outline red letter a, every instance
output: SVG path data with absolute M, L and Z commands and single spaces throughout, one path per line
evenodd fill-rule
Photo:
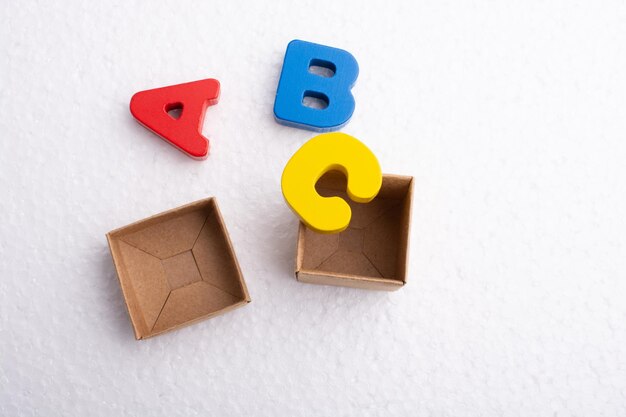
M 190 156 L 197 159 L 206 159 L 209 149 L 209 142 L 201 133 L 206 108 L 217 103 L 219 99 L 220 85 L 216 79 L 207 79 L 137 92 L 131 99 L 130 106 L 131 113 L 139 122 L 159 136 Z M 175 118 L 168 113 L 173 110 L 180 110 L 179 117 Z

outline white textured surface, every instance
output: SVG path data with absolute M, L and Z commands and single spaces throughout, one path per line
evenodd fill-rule
M 626 7 L 623 2 L 382 2 L 313 1 L 292 6 L 263 2 L 202 2 L 64 2 L 3 1 L 0 7 L 0 214 L 0 415 L 5 416 L 191 416 L 195 415 L 328 416 L 399 415 L 469 416 L 626 416 L 626 41 Z M 298 284 L 292 276 L 296 222 L 280 196 L 279 177 L 286 160 L 312 133 L 279 126 L 272 119 L 272 104 L 285 47 L 293 37 L 345 48 L 357 57 L 362 71 L 354 91 L 358 109 L 345 130 L 373 148 L 386 172 L 416 176 L 409 285 L 393 294 Z M 104 235 L 108 230 L 209 195 L 217 195 L 254 302 L 230 314 L 143 342 L 135 342 Z M 128 112 L 128 101 L 135 91 L 207 77 L 217 77 L 222 83 L 222 102 L 208 110 L 204 132 L 213 138 L 210 158 L 202 163 L 185 157 L 136 123 Z

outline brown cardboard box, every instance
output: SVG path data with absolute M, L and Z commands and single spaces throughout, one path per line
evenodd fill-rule
M 107 237 L 136 338 L 143 339 L 227 312 L 251 301 L 215 198 L 208 198 L 148 218 L 108 233 Z
M 336 172 L 329 172 L 319 180 L 316 187 L 319 193 L 324 196 L 339 196 L 345 199 L 352 209 L 352 218 L 349 226 L 345 231 L 334 234 L 320 234 L 309 229 L 301 222 L 299 228 L 295 274 L 298 281 L 310 283 L 380 290 L 396 290 L 402 287 L 406 282 L 407 259 L 412 196 L 412 177 L 384 174 L 382 186 L 378 196 L 369 203 L 363 204 L 353 202 L 346 194 L 346 181 L 345 176 Z

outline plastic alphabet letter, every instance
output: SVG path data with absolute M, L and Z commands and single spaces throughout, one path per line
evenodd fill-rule
M 144 126 L 183 152 L 195 159 L 206 159 L 209 149 L 209 142 L 201 133 L 206 108 L 211 105 L 217 104 L 220 93 L 220 83 L 214 79 L 202 80 L 137 92 L 131 99 L 130 110 L 133 116 Z M 177 118 L 168 113 L 175 109 L 180 112 Z
M 306 225 L 313 230 L 322 233 L 335 233 L 343 231 L 348 227 L 351 217 L 351 208 L 341 197 L 322 197 L 317 192 L 315 186 L 320 177 L 328 171 L 337 170 L 344 173 L 347 179 L 347 194 L 353 201 L 367 203 L 376 197 L 382 185 L 382 175 L 380 166 L 376 157 L 364 144 L 352 136 L 342 133 L 327 133 L 316 136 L 304 144 L 292 157 L 285 166 L 281 181 L 282 193 L 287 203 Z
M 337 130 L 348 123 L 354 111 L 355 103 L 351 90 L 358 76 L 359 68 L 356 60 L 348 51 L 294 39 L 289 44 L 286 51 L 274 105 L 274 114 L 277 122 L 284 125 L 322 132 Z M 323 70 L 315 73 L 315 69 Z M 309 99 L 311 105 L 306 104 Z M 316 102 L 317 106 L 312 105 Z

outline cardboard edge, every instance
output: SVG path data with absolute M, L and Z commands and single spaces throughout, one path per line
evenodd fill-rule
M 237 276 L 243 292 L 244 293 L 244 297 L 243 301 L 247 303 L 251 303 L 251 298 L 248 291 L 239 262 L 234 249 L 230 236 L 228 232 L 222 215 L 215 197 L 212 197 L 212 205 L 223 235 L 225 238 L 230 254 L 234 261 L 237 271 Z
M 304 283 L 320 285 L 329 285 L 371 290 L 377 290 L 396 291 L 404 286 L 405 282 L 395 279 L 367 277 L 347 274 L 335 273 L 331 274 L 308 270 L 301 270 L 297 275 L 297 280 Z
M 154 332 L 149 333 L 136 339 L 139 340 L 144 340 L 149 339 L 162 334 L 167 333 L 183 328 L 190 326 L 217 316 L 222 315 L 226 313 L 242 307 L 250 303 L 250 300 L 245 300 L 245 299 L 221 309 L 213 312 L 206 315 L 200 316 L 191 320 L 160 331 Z
M 298 230 L 298 236 L 296 240 L 296 256 L 295 275 L 297 279 L 299 272 L 302 268 L 303 261 L 304 255 L 305 238 L 304 236 L 306 227 L 303 222 L 299 221 L 298 224 L 299 225 Z
M 403 266 L 399 268 L 397 276 L 406 284 L 408 276 L 408 267 L 409 259 L 408 255 L 410 251 L 410 233 L 412 221 L 413 194 L 414 182 L 414 176 L 405 176 L 389 174 L 389 175 L 399 179 L 405 179 L 409 182 L 406 196 L 404 201 L 402 210 L 403 224 L 406 224 L 406 228 L 403 229 L 401 237 L 399 258 L 398 262 Z
M 106 234 L 116 239 L 118 234 L 138 231 L 151 226 L 159 222 L 164 217 L 170 216 L 173 213 L 177 212 L 180 214 L 185 214 L 191 212 L 204 205 L 209 204 L 211 200 L 215 200 L 215 197 L 210 197 L 199 200 L 180 206 L 164 211 L 136 221 L 124 226 L 114 229 Z
M 112 236 L 112 232 L 106 233 L 106 236 L 110 253 L 113 260 L 117 279 L 123 294 L 124 302 L 133 330 L 136 340 L 140 340 L 143 336 L 143 333 L 140 329 L 140 323 L 137 321 L 140 319 L 134 316 L 133 311 L 138 311 L 138 309 L 131 308 L 130 302 L 137 303 L 135 295 L 124 283 L 124 281 L 130 281 L 126 276 L 123 280 L 121 274 L 126 272 L 125 268 L 121 265 L 121 259 L 119 259 L 117 254 L 113 247 L 115 244 L 114 240 L 116 236 Z M 148 326 L 143 323 L 146 328 Z

